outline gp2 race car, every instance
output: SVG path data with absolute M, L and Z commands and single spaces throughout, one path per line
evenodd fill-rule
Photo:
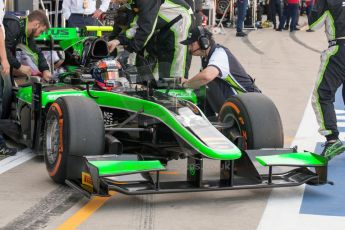
M 39 39 L 43 49 L 65 50 L 68 72 L 59 75 L 59 82 L 48 84 L 36 82 L 13 88 L 15 94 L 12 98 L 11 89 L 5 89 L 4 110 L 7 120 L 3 121 L 4 133 L 16 141 L 30 147 L 39 154 L 43 154 L 48 174 L 56 183 L 64 183 L 88 196 L 107 196 L 111 190 L 130 195 L 145 194 L 208 191 L 298 186 L 304 183 L 318 185 L 327 184 L 327 161 L 322 156 L 309 152 L 298 152 L 296 148 L 283 148 L 283 131 L 280 116 L 273 102 L 262 93 L 245 93 L 229 98 L 224 103 L 219 113 L 212 117 L 205 115 L 205 95 L 203 91 L 179 88 L 172 79 L 155 80 L 147 67 L 130 66 L 121 70 L 116 67 L 115 59 L 109 56 L 106 40 L 98 37 L 80 36 L 75 29 L 53 28 Z M 187 160 L 186 179 L 182 181 L 165 181 L 161 172 L 167 169 L 169 160 Z M 216 180 L 204 180 L 204 163 L 206 159 L 219 162 L 219 175 Z M 267 172 L 263 174 L 259 173 L 253 161 L 267 167 Z M 272 170 L 277 166 L 286 166 L 287 171 L 276 173 Z M 90 28 L 99 31 L 105 28 Z

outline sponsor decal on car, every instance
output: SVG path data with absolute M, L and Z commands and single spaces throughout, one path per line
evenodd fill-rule
M 90 174 L 85 172 L 82 172 L 82 187 L 91 193 L 93 192 L 93 186 L 92 179 Z

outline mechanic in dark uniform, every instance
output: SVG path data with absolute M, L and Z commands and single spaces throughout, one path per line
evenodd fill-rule
M 337 126 L 336 116 L 333 103 L 335 100 L 335 94 L 337 90 L 345 81 L 345 2 L 340 0 L 317 0 L 315 5 L 312 10 L 309 22 L 309 28 L 313 30 L 320 28 L 325 24 L 326 30 L 325 29 L 326 35 L 329 41 L 329 48 L 322 53 L 321 58 L 321 64 L 312 98 L 312 104 L 320 128 L 319 129 L 320 134 L 326 137 L 326 142 L 322 154 L 329 160 L 335 156 L 345 151 L 345 147 L 338 137 L 339 133 Z
M 218 113 L 226 99 L 234 95 L 245 92 L 261 92 L 254 83 L 254 81 L 235 57 L 230 51 L 229 49 L 221 45 L 215 43 L 214 39 L 212 37 L 212 33 L 203 27 L 193 27 L 189 38 L 181 42 L 183 44 L 189 46 L 189 50 L 193 56 L 202 56 L 202 64 L 203 70 L 195 76 L 183 82 L 182 86 L 186 88 L 192 88 L 197 89 L 206 84 L 206 95 L 207 101 L 213 112 Z
M 38 67 L 42 74 L 42 79 L 45 81 L 49 81 L 52 76 L 49 67 L 45 58 L 42 52 L 36 45 L 34 38 L 38 36 L 49 28 L 50 24 L 48 19 L 44 12 L 39 10 L 32 11 L 26 18 L 19 19 L 15 16 L 9 15 L 5 17 L 3 23 L 5 28 L 6 38 L 5 40 L 7 57 L 12 70 L 15 69 L 12 72 L 14 75 L 21 74 L 25 76 L 31 76 L 31 67 L 23 65 L 16 59 L 16 48 L 19 43 L 21 43 L 25 45 L 32 51 L 32 55 L 35 56 L 35 63 Z
M 193 21 L 193 12 L 186 2 L 182 0 L 135 0 L 131 1 L 125 0 L 115 0 L 116 3 L 124 4 L 129 3 L 132 11 L 136 14 L 128 29 L 118 36 L 117 39 L 113 40 L 108 43 L 111 52 L 119 45 L 123 45 L 125 49 L 131 53 L 133 52 L 138 53 L 142 52 L 144 48 L 149 54 L 157 59 L 158 64 L 159 78 L 165 78 L 172 77 L 179 78 L 184 77 L 188 73 L 189 67 L 186 62 L 188 53 L 187 47 L 180 44 L 181 41 L 187 38 L 189 30 Z
M 200 26 L 202 25 L 202 15 L 203 17 L 202 10 L 202 0 L 185 0 L 191 8 L 193 11 L 195 18 L 195 25 Z

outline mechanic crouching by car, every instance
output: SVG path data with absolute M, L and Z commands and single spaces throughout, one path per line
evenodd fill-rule
M 130 27 L 121 34 L 115 39 L 109 42 L 108 45 L 111 53 L 118 45 L 123 45 L 125 49 L 131 53 L 134 52 L 142 56 L 144 50 L 149 53 L 149 57 L 157 59 L 153 62 L 158 63 L 159 78 L 165 78 L 172 77 L 179 78 L 184 77 L 187 72 L 188 74 L 189 66 L 187 63 L 187 57 L 188 53 L 187 47 L 183 46 L 179 42 L 186 39 L 191 25 L 193 21 L 193 12 L 186 2 L 182 0 L 135 0 L 131 1 L 125 0 L 115 0 L 116 3 L 124 4 L 129 3 L 134 17 L 133 21 L 130 23 Z
M 323 150 L 321 154 L 329 160 L 345 151 L 345 146 L 339 138 L 339 132 L 337 126 L 337 120 L 334 108 L 335 94 L 338 88 L 345 83 L 345 5 L 344 1 L 336 0 L 317 0 L 315 5 L 312 10 L 309 20 L 309 27 L 311 30 L 318 29 L 324 26 L 326 27 L 325 32 L 329 42 L 329 47 L 321 54 L 321 63 L 317 79 L 312 96 L 312 104 L 319 126 L 319 133 L 327 138 Z
M 7 58 L 4 39 L 5 35 L 3 24 L 4 10 L 4 5 L 2 0 L 0 2 L 0 53 L 1 69 L 0 90 L 0 115 L 2 115 L 2 106 L 3 90 L 4 82 L 3 78 L 10 77 L 9 75 L 10 67 Z M 15 155 L 17 151 L 16 148 L 9 148 L 6 144 L 2 134 L 2 132 L 0 132 L 0 156 L 11 155 Z M 0 129 L 1 131 L 1 126 Z
M 30 67 L 22 64 L 16 59 L 16 51 L 17 45 L 21 43 L 27 46 L 31 53 L 30 55 L 34 57 L 35 63 L 38 67 L 42 75 L 42 79 L 45 81 L 49 81 L 52 76 L 49 67 L 45 58 L 41 50 L 37 48 L 34 38 L 38 36 L 45 31 L 50 27 L 49 21 L 47 17 L 44 12 L 39 10 L 35 10 L 30 13 L 27 17 L 20 19 L 15 16 L 9 15 L 4 17 L 4 24 L 6 35 L 5 43 L 8 60 L 12 71 L 12 75 L 21 77 L 24 76 L 30 77 L 32 75 L 32 71 Z
M 195 76 L 187 80 L 182 79 L 182 87 L 197 89 L 206 84 L 206 111 L 208 116 L 219 112 L 224 102 L 231 96 L 245 92 L 261 92 L 254 83 L 254 81 L 230 51 L 229 49 L 221 45 L 215 43 L 211 32 L 202 27 L 194 27 L 191 32 L 188 38 L 180 43 L 189 46 L 189 50 L 193 56 L 201 56 L 203 70 Z

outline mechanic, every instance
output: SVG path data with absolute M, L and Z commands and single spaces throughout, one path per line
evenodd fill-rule
M 345 151 L 345 147 L 339 139 L 339 132 L 337 126 L 336 114 L 334 108 L 335 94 L 337 90 L 345 81 L 345 9 L 345 5 L 343 1 L 335 0 L 317 0 L 315 5 L 312 10 L 309 21 L 309 28 L 313 30 L 318 29 L 325 25 L 326 29 L 325 32 L 329 42 L 329 48 L 323 52 L 321 56 L 321 64 L 312 97 L 312 104 L 319 126 L 319 132 L 326 137 L 326 140 L 323 151 L 321 154 L 329 160 Z
M 5 38 L 5 33 L 3 25 L 4 9 L 4 4 L 2 0 L 0 0 L 0 25 L 1 29 L 0 34 L 0 55 L 2 71 L 0 82 L 0 114 L 2 114 L 2 107 L 3 87 L 4 84 L 3 79 L 5 77 L 10 77 L 9 73 L 10 71 L 10 66 L 8 62 L 6 52 L 5 45 L 5 41 L 4 36 Z M 6 145 L 5 141 L 1 132 L 0 133 L 0 155 L 15 155 L 17 151 L 16 148 L 10 148 Z M 1 131 L 1 126 L 0 129 Z
M 160 78 L 175 77 L 183 77 L 188 73 L 189 67 L 186 60 L 188 53 L 187 47 L 183 46 L 179 42 L 187 38 L 190 27 L 193 22 L 193 12 L 186 2 L 182 0 L 135 0 L 131 1 L 125 0 L 115 0 L 116 3 L 124 4 L 129 3 L 133 13 L 135 14 L 134 18 L 129 28 L 115 39 L 109 42 L 108 45 L 111 53 L 118 45 L 123 45 L 125 49 L 131 53 L 134 52 L 138 54 L 142 54 L 144 50 L 148 52 L 150 56 L 155 58 L 158 63 L 158 74 Z
M 67 26 L 73 28 L 77 27 L 81 28 L 87 26 L 98 26 L 99 24 L 98 18 L 99 19 L 103 13 L 107 11 L 111 0 L 102 0 L 102 4 L 100 6 L 98 10 L 96 7 L 96 0 L 63 0 L 62 7 L 62 15 L 66 18 L 67 22 Z
M 203 17 L 202 8 L 202 0 L 185 0 L 188 5 L 190 6 L 193 11 L 195 21 L 195 25 L 200 26 L 202 25 L 202 15 Z
M 220 111 L 221 107 L 228 97 L 244 92 L 260 92 L 260 91 L 255 84 L 254 81 L 235 57 L 230 51 L 229 49 L 221 45 L 215 43 L 211 32 L 202 27 L 193 27 L 193 28 L 189 37 L 180 43 L 189 46 L 189 50 L 193 56 L 202 56 L 202 64 L 203 70 L 191 79 L 186 80 L 182 80 L 182 87 L 197 89 L 206 84 L 206 95 L 207 101 L 213 112 L 217 113 Z
M 30 13 L 27 17 L 20 19 L 15 16 L 9 15 L 4 17 L 4 24 L 6 36 L 5 42 L 7 55 L 10 65 L 13 70 L 12 72 L 14 76 L 20 76 L 21 74 L 27 76 L 32 76 L 32 71 L 30 66 L 22 65 L 16 58 L 16 49 L 17 45 L 21 43 L 27 46 L 32 53 L 33 56 L 35 56 L 35 62 L 39 69 L 42 74 L 42 79 L 45 81 L 49 81 L 52 76 L 49 67 L 45 58 L 41 50 L 37 48 L 34 38 L 38 36 L 45 31 L 50 27 L 49 21 L 47 17 L 44 12 L 39 10 L 35 10 Z

